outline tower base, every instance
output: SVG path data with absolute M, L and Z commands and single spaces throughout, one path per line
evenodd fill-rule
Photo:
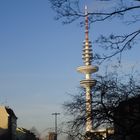
M 93 140 L 94 139 L 94 135 L 93 132 L 88 131 L 88 132 L 85 133 L 85 137 L 84 140 Z

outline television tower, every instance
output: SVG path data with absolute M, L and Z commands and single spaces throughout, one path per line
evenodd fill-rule
M 86 96 L 86 131 L 85 135 L 86 139 L 90 140 L 94 139 L 92 138 L 93 130 L 93 126 L 92 109 L 92 89 L 96 84 L 96 80 L 92 79 L 92 73 L 94 73 L 98 71 L 98 67 L 92 65 L 93 57 L 91 41 L 89 39 L 89 32 L 88 28 L 89 30 L 88 15 L 87 6 L 85 6 L 85 41 L 83 43 L 83 52 L 82 57 L 84 64 L 84 66 L 81 66 L 77 68 L 77 71 L 81 73 L 85 74 L 85 79 L 80 81 L 81 86 L 84 87 Z

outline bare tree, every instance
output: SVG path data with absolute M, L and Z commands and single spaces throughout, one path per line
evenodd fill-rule
M 124 34 L 116 34 L 112 33 L 108 36 L 102 35 L 98 38 L 97 37 L 96 43 L 99 43 L 99 46 L 110 52 L 108 53 L 103 53 L 102 55 L 96 54 L 94 58 L 95 59 L 100 63 L 113 57 L 114 56 L 118 56 L 120 62 L 121 58 L 121 54 L 126 50 L 128 50 L 135 46 L 135 43 L 139 40 L 140 36 L 140 28 L 139 24 L 140 20 L 140 0 L 128 0 L 130 1 L 122 0 L 96 0 L 93 2 L 100 2 L 100 4 L 107 4 L 103 6 L 105 7 L 100 6 L 92 9 L 94 10 L 89 12 L 88 14 L 90 23 L 91 24 L 95 22 L 104 22 L 108 20 L 116 20 L 114 19 L 122 20 L 126 25 L 130 24 L 132 28 L 137 26 L 137 28 L 133 29 L 128 28 L 128 31 L 123 33 Z M 74 21 L 79 20 L 80 24 L 83 25 L 83 19 L 85 16 L 83 9 L 81 6 L 81 4 L 83 8 L 82 1 L 78 0 L 49 0 L 51 4 L 52 8 L 56 13 L 56 19 L 61 19 L 64 24 L 68 24 L 73 22 Z M 109 7 L 106 5 L 110 4 L 110 6 Z
M 128 101 L 131 97 L 132 98 L 136 97 L 140 95 L 140 83 L 131 75 L 128 76 L 127 79 L 123 77 L 124 78 L 119 78 L 117 74 L 108 74 L 104 76 L 97 76 L 98 81 L 97 84 L 93 90 L 93 100 L 92 104 L 93 114 L 93 123 L 95 130 L 96 128 L 107 127 L 113 127 L 114 124 L 120 127 L 121 128 L 125 127 L 124 126 L 120 120 L 118 120 L 114 114 L 116 112 L 116 108 L 120 105 L 120 103 L 124 101 Z M 66 114 L 70 115 L 72 119 L 67 124 L 69 129 L 75 133 L 75 135 L 79 136 L 83 133 L 83 129 L 85 125 L 85 94 L 82 88 L 80 94 L 76 95 L 71 95 L 71 100 L 64 103 L 64 108 L 66 112 Z M 132 118 L 129 118 L 131 121 L 132 122 Z M 134 122 L 133 125 L 135 124 Z
M 30 130 L 31 132 L 35 134 L 35 136 L 39 138 L 40 136 L 40 134 L 35 126 L 33 126 Z

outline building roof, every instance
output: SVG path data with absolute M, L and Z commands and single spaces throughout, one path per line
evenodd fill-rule
M 8 114 L 16 119 L 17 119 L 17 117 L 12 109 L 7 106 L 0 106 L 0 107 L 5 108 L 5 109 L 7 113 Z
M 123 101 L 121 102 L 119 106 L 124 106 L 130 104 L 131 105 L 135 104 L 140 103 L 140 95 L 134 97 L 127 99 L 129 100 Z
M 128 114 L 126 113 L 130 113 L 130 114 L 135 110 L 140 110 L 140 95 L 137 95 L 137 96 L 130 98 L 127 100 L 125 100 L 119 103 L 119 105 L 115 108 L 114 113 L 117 114 L 121 114 L 127 116 Z

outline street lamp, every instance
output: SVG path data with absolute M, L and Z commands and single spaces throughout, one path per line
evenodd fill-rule
M 51 114 L 55 116 L 55 133 L 56 135 L 55 140 L 57 140 L 57 116 L 61 114 L 56 112 Z

